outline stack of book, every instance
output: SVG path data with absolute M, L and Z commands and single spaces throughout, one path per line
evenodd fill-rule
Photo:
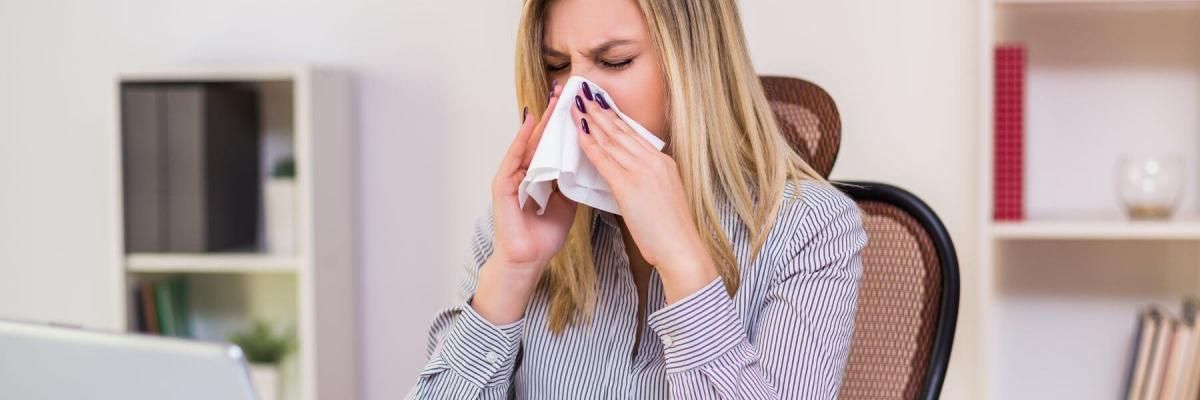
M 1200 366 L 1200 331 L 1197 327 L 1197 313 L 1200 308 L 1200 299 L 1189 298 L 1184 302 L 1181 314 L 1177 318 L 1158 306 L 1152 306 L 1139 313 L 1138 326 L 1135 338 L 1135 350 L 1127 388 L 1127 400 L 1169 399 L 1200 399 Z
M 172 277 L 163 279 L 142 281 L 137 285 L 134 295 L 137 318 L 137 328 L 139 332 L 171 336 L 186 337 L 191 336 L 189 309 L 187 299 L 187 281 L 180 277 Z

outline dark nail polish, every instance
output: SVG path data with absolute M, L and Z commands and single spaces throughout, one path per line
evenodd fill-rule
M 528 106 L 525 106 L 523 110 L 522 122 L 525 122 L 527 119 L 529 111 L 528 110 Z
M 590 130 L 586 119 L 582 118 L 581 117 L 581 122 L 583 131 L 587 134 L 590 134 Z
M 582 101 L 582 98 L 576 94 L 575 99 L 576 105 L 578 109 L 581 113 L 585 113 L 587 112 Z
M 590 101 L 594 101 L 594 98 L 589 86 L 586 82 L 583 82 L 582 85 L 583 92 L 585 97 Z
M 602 109 L 606 110 L 610 109 L 610 106 L 605 98 L 602 94 L 598 93 L 595 94 L 595 95 L 597 103 L 599 104 Z

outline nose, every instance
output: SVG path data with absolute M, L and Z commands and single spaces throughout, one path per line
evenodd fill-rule
M 571 67 L 567 72 L 567 78 L 574 76 L 580 76 L 592 80 L 585 68 L 581 68 Z
M 592 81 L 599 77 L 597 73 L 597 67 L 592 60 L 584 58 L 583 56 L 577 55 L 577 59 L 573 59 L 570 64 L 568 72 L 568 76 L 580 76 Z

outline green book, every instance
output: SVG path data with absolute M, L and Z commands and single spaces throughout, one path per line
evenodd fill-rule
M 159 280 L 153 284 L 154 288 L 154 295 L 156 306 L 156 310 L 161 334 L 167 336 L 176 336 L 175 308 L 172 302 L 171 288 L 168 280 Z
M 174 308 L 173 316 L 174 330 L 176 336 L 187 337 L 191 337 L 189 306 L 187 300 L 187 281 L 182 278 L 177 278 L 170 281 L 170 285 L 171 303 Z
M 156 312 L 161 333 L 168 336 L 191 337 L 190 320 L 190 311 L 187 299 L 187 282 L 184 278 L 175 277 L 156 281 L 154 285 Z

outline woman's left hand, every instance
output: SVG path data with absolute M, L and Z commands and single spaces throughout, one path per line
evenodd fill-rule
M 578 95 L 575 99 L 562 99 L 575 102 L 572 112 L 577 128 L 581 148 L 600 174 L 608 183 L 619 206 L 626 225 L 642 257 L 658 270 L 663 279 L 668 302 L 681 298 L 706 285 L 718 276 L 712 258 L 702 240 L 691 212 L 675 161 L 633 130 L 608 105 L 607 100 L 596 93 L 591 101 Z

